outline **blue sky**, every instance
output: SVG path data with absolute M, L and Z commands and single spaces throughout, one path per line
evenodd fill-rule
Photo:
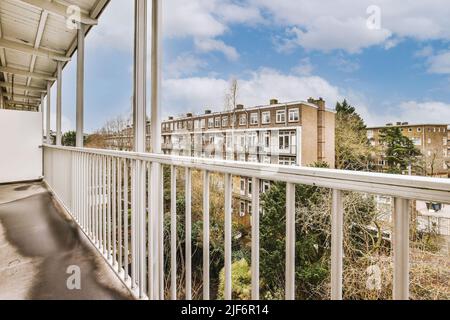
M 224 110 L 224 98 L 231 79 L 237 78 L 239 86 L 239 101 L 247 106 L 267 104 L 270 98 L 277 98 L 281 101 L 305 100 L 309 97 L 323 97 L 332 109 L 336 102 L 345 98 L 356 107 L 369 125 L 382 124 L 389 121 L 430 122 L 450 123 L 450 3 L 446 0 L 417 1 L 413 0 L 315 0 L 164 0 L 163 22 L 164 48 L 162 113 L 164 117 L 190 112 L 201 112 L 205 109 Z M 88 36 L 86 42 L 86 79 L 85 126 L 88 133 L 98 129 L 108 120 L 118 116 L 128 116 L 131 109 L 133 16 L 133 1 L 112 0 L 98 24 Z M 73 128 L 75 123 L 75 77 L 76 57 L 64 70 L 63 95 L 63 126 L 65 130 Z

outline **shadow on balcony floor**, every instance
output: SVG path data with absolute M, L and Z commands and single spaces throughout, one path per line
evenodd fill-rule
M 96 250 L 68 216 L 59 207 L 47 189 L 40 183 L 23 183 L 25 184 L 0 185 L 0 299 L 67 299 L 71 300 L 88 299 L 131 299 L 129 292 L 112 271 Z M 74 283 L 67 269 L 72 266 L 79 266 L 81 290 L 69 290 L 67 283 Z

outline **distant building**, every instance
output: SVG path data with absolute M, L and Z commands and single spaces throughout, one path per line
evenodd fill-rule
M 189 113 L 182 117 L 177 118 L 171 117 L 166 121 L 162 121 L 162 149 L 165 154 L 254 162 L 273 164 L 306 166 L 319 162 L 325 162 L 333 169 L 335 165 L 335 111 L 326 108 L 324 99 L 295 102 L 281 103 L 274 99 L 268 105 L 246 108 L 242 105 L 237 105 L 235 110 L 220 112 L 213 112 L 207 109 L 204 114 L 196 115 Z M 240 199 L 239 206 L 240 215 L 244 216 L 252 211 L 250 198 L 252 189 L 251 180 L 242 177 L 234 183 L 234 197 Z M 259 187 L 263 191 L 270 186 L 268 182 L 262 181 Z
M 380 130 L 391 127 L 399 127 L 403 135 L 411 139 L 416 147 L 422 154 L 424 168 L 429 175 L 448 177 L 449 173 L 449 162 L 450 156 L 449 149 L 449 138 L 448 125 L 444 124 L 410 124 L 406 122 L 398 122 L 394 124 L 388 124 L 384 126 L 371 127 L 367 128 L 367 136 L 372 145 L 376 147 L 380 147 L 378 152 L 375 156 L 374 163 L 373 163 L 377 171 L 385 171 L 387 168 L 387 162 L 384 154 L 383 147 L 380 143 Z

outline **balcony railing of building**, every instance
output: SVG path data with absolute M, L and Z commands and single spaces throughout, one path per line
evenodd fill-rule
M 286 182 L 286 222 L 285 299 L 295 299 L 295 224 L 295 186 L 302 184 L 333 189 L 331 217 L 331 299 L 342 299 L 343 255 L 343 191 L 353 191 L 388 196 L 394 198 L 393 229 L 393 299 L 409 299 L 409 220 L 411 200 L 423 200 L 445 203 L 450 201 L 450 181 L 442 179 L 312 168 L 284 166 L 189 157 L 180 157 L 158 154 L 100 150 L 44 145 L 44 170 L 45 182 L 126 285 L 140 298 L 160 299 L 177 297 L 177 286 L 176 231 L 177 213 L 176 208 L 177 172 L 184 175 L 185 205 L 185 293 L 188 300 L 192 298 L 192 255 L 191 246 L 192 224 L 191 210 L 192 196 L 192 170 L 203 171 L 203 248 L 209 248 L 210 235 L 209 196 L 211 174 L 224 174 L 224 250 L 225 254 L 224 265 L 225 275 L 224 298 L 232 299 L 232 176 L 243 176 L 251 178 L 253 186 L 258 186 L 260 180 Z M 251 257 L 252 299 L 259 299 L 259 265 L 260 189 L 255 187 L 252 191 Z M 161 166 L 170 166 L 170 244 L 170 256 L 164 256 L 163 194 L 164 188 Z M 203 250 L 203 299 L 210 299 L 210 278 L 209 274 L 210 256 L 209 250 Z M 164 292 L 164 259 L 170 260 L 170 292 Z

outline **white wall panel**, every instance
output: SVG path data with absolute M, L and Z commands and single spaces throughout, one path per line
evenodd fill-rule
M 40 146 L 42 143 L 42 115 L 38 112 L 34 112 L 7 110 L 0 110 L 0 183 L 4 183 L 39 179 L 42 175 L 42 150 Z

